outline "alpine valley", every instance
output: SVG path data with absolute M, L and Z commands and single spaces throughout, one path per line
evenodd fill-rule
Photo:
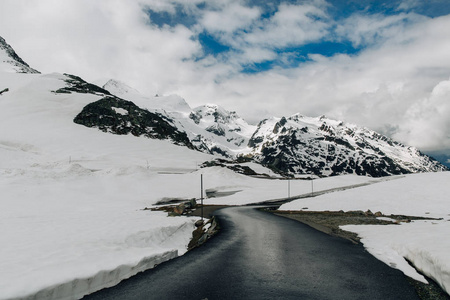
M 280 210 L 339 211 L 381 212 L 385 216 L 416 216 L 433 220 L 396 221 L 391 225 L 357 226 L 350 231 L 360 232 L 366 247 L 376 257 L 418 281 L 427 282 L 412 266 L 436 281 L 448 293 L 450 288 L 449 242 L 442 238 L 450 234 L 448 223 L 450 214 L 448 202 L 450 171 L 446 167 L 412 147 L 405 146 L 371 130 L 324 117 L 308 117 L 297 114 L 290 116 L 269 118 L 251 126 L 236 113 L 212 104 L 191 108 L 182 97 L 174 95 L 146 96 L 116 79 L 90 83 L 75 75 L 55 73 L 42 74 L 28 65 L 4 39 L 0 38 L 0 242 L 0 299 L 79 299 L 187 252 L 200 217 L 187 214 L 198 204 L 226 206 L 288 202 Z M 257 240 L 270 232 L 261 227 Z M 282 244 L 275 256 L 281 256 L 284 250 Z M 206 225 L 197 228 L 210 232 Z M 398 176 L 387 175 L 421 173 Z
M 178 95 L 160 96 L 146 96 L 122 82 L 115 80 L 110 80 L 100 86 L 86 82 L 80 77 L 68 74 L 57 74 L 41 75 L 21 59 L 4 39 L 0 37 L 0 51 L 1 67 L 0 71 L 10 73 L 12 77 L 23 76 L 33 85 L 36 93 L 48 93 L 49 98 L 66 94 L 79 95 L 84 102 L 86 94 L 94 96 L 78 113 L 72 116 L 74 123 L 107 133 L 108 134 L 141 136 L 145 138 L 167 140 L 189 151 L 198 151 L 212 155 L 210 160 L 203 163 L 203 167 L 219 165 L 247 175 L 262 175 L 244 164 L 250 162 L 260 164 L 270 169 L 276 174 L 288 177 L 304 175 L 314 175 L 322 177 L 346 174 L 366 175 L 376 177 L 411 173 L 445 171 L 449 169 L 412 146 L 407 146 L 366 128 L 325 117 L 308 117 L 297 114 L 287 117 L 274 117 L 260 121 L 257 125 L 249 124 L 235 112 L 229 111 L 215 104 L 208 104 L 192 109 L 185 100 Z M 4 94 L 15 87 L 4 86 Z M 50 90 L 38 87 L 50 86 L 56 87 Z

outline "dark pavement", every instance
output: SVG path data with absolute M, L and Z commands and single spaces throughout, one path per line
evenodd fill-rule
M 222 227 L 221 232 L 206 244 L 178 258 L 163 264 L 154 269 L 139 274 L 111 288 L 103 290 L 85 298 L 88 299 L 258 299 L 420 299 L 400 271 L 393 269 L 371 256 L 361 245 L 356 245 L 344 239 L 329 236 L 301 223 L 257 210 L 252 207 L 230 207 L 215 212 Z

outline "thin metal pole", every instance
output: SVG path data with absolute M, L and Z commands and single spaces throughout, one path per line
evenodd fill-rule
M 313 184 L 314 178 L 312 178 L 311 181 L 311 185 L 312 191 L 311 192 L 311 196 L 313 196 L 314 191 L 313 193 L 314 188 Z
M 288 179 L 288 197 L 290 200 L 290 179 Z
M 203 222 L 203 215 L 204 217 L 203 210 L 203 174 L 201 174 L 201 218 Z

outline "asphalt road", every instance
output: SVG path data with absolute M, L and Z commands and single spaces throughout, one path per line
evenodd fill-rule
M 154 269 L 139 274 L 111 288 L 103 290 L 86 297 L 86 299 L 247 299 L 395 299 L 420 299 L 400 271 L 391 268 L 367 253 L 361 245 L 356 245 L 344 239 L 329 236 L 301 223 L 257 210 L 252 207 L 231 207 L 216 212 L 223 228 L 220 233 L 206 244 L 178 258 L 163 264 Z

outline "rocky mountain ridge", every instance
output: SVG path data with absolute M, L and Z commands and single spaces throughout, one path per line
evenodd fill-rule
M 211 154 L 219 155 L 232 161 L 254 161 L 270 168 L 276 172 L 286 176 L 292 176 L 302 174 L 312 174 L 318 176 L 331 176 L 343 174 L 366 175 L 376 177 L 421 172 L 444 171 L 448 169 L 437 161 L 423 154 L 415 148 L 404 145 L 367 128 L 330 119 L 323 116 L 313 118 L 296 114 L 290 117 L 272 118 L 261 121 L 257 126 L 250 125 L 235 112 L 229 111 L 215 104 L 208 104 L 191 109 L 187 114 L 186 102 L 179 100 L 183 107 L 182 112 L 178 108 L 173 111 L 163 110 L 158 111 L 181 131 L 186 132 L 190 140 L 197 150 Z M 120 91 L 124 91 L 127 87 L 121 87 Z
M 261 121 L 257 126 L 250 125 L 235 112 L 229 111 L 215 104 L 207 104 L 192 109 L 182 97 L 176 95 L 148 97 L 118 80 L 110 80 L 101 87 L 85 81 L 78 76 L 63 74 L 65 86 L 52 92 L 58 94 L 76 93 L 97 95 L 97 100 L 85 106 L 73 119 L 75 123 L 119 135 L 129 134 L 155 139 L 169 140 L 175 144 L 216 156 L 219 161 L 224 159 L 235 164 L 234 169 L 241 170 L 239 162 L 252 161 L 263 165 L 284 176 L 292 176 L 304 174 L 320 176 L 331 176 L 343 174 L 351 174 L 366 175 L 375 177 L 420 172 L 448 171 L 448 168 L 414 148 L 406 146 L 387 137 L 366 128 L 329 119 L 324 116 L 313 118 L 296 114 L 290 117 L 272 118 Z M 1 71 L 23 73 L 38 73 L 25 63 L 0 36 Z M 245 169 L 247 174 L 254 174 L 249 170 Z
M 318 176 L 330 176 L 342 174 L 370 175 L 374 177 L 422 172 L 447 170 L 440 163 L 421 153 L 416 148 L 406 146 L 387 137 L 366 128 L 351 124 L 329 119 L 324 116 L 313 118 L 302 116 L 297 114 L 287 118 L 274 118 L 262 121 L 249 141 L 249 146 L 253 149 L 251 153 L 253 159 L 272 168 L 288 174 L 314 174 Z
M 8 69 L 20 73 L 28 73 L 35 74 L 40 72 L 30 67 L 26 62 L 21 59 L 10 45 L 0 36 L 0 59 L 2 62 L 4 67 L 3 69 L 4 71 Z

